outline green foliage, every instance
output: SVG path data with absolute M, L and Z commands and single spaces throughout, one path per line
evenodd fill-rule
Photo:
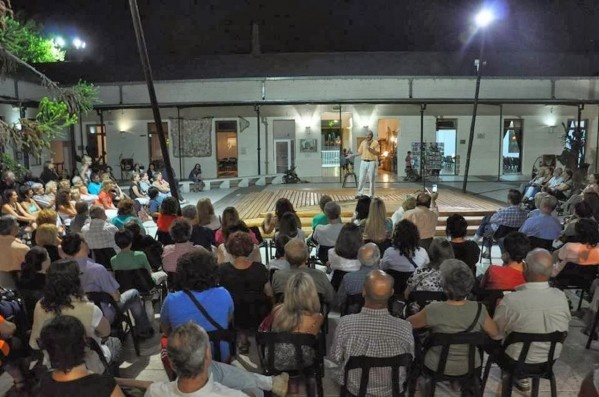
M 13 171 L 18 180 L 19 179 L 24 176 L 27 170 L 24 166 L 23 166 L 16 160 L 12 156 L 7 153 L 2 152 L 0 155 L 0 159 L 2 171 L 7 170 Z
M 40 32 L 40 28 L 34 21 L 21 22 L 10 17 L 6 17 L 6 28 L 3 32 L 0 28 L 0 43 L 4 48 L 24 61 L 33 63 L 54 62 L 64 61 L 65 55 L 65 51 L 58 48 L 52 40 L 43 37 Z

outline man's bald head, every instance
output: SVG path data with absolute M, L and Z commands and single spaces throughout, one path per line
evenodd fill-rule
M 358 251 L 358 258 L 361 264 L 364 266 L 372 267 L 377 266 L 380 260 L 380 250 L 376 244 L 371 242 L 372 243 L 367 243 L 362 246 Z
M 551 254 L 546 249 L 537 248 L 528 253 L 525 260 L 525 266 L 524 277 L 527 282 L 541 282 L 548 281 L 551 276 L 553 268 L 553 259 Z
M 307 257 L 307 249 L 306 245 L 302 240 L 296 239 L 292 239 L 284 246 L 285 257 L 288 262 L 290 266 L 295 268 L 305 264 Z
M 378 269 L 370 271 L 365 281 L 363 294 L 365 299 L 365 306 L 375 308 L 379 308 L 386 307 L 389 298 L 393 295 L 394 291 L 393 289 L 394 279 L 383 271 Z

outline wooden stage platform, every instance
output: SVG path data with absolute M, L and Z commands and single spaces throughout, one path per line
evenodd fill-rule
M 302 221 L 302 228 L 309 232 L 311 231 L 311 218 L 320 211 L 318 203 L 321 196 L 327 194 L 340 204 L 342 209 L 342 219 L 347 222 L 351 218 L 356 204 L 355 189 L 316 187 L 302 187 L 302 185 L 288 186 L 289 185 L 275 186 L 270 185 L 260 192 L 250 192 L 239 195 L 227 204 L 236 207 L 241 217 L 250 226 L 260 226 L 266 213 L 274 211 L 276 201 L 282 197 L 288 198 L 292 203 Z M 437 202 L 440 212 L 440 216 L 437 235 L 445 236 L 445 221 L 448 215 L 459 213 L 467 218 L 469 225 L 469 234 L 473 234 L 483 217 L 496 211 L 501 205 L 496 201 L 462 193 L 451 189 L 440 189 Z M 401 206 L 407 194 L 415 194 L 416 190 L 408 188 L 382 188 L 376 190 L 376 195 L 383 198 L 389 217 Z

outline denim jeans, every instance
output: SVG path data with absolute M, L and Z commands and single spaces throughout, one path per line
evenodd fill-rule
M 146 313 L 144 306 L 140 297 L 139 292 L 135 289 L 130 289 L 121 294 L 119 303 L 121 310 L 125 311 L 130 310 L 134 320 L 137 333 L 146 333 L 150 331 L 151 325 Z
M 251 392 L 256 397 L 263 397 L 263 390 L 271 391 L 272 387 L 272 378 L 262 375 L 243 370 L 234 366 L 214 361 L 212 361 L 210 368 L 214 381 L 236 390 Z

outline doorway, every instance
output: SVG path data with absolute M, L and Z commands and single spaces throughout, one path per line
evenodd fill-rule
M 521 174 L 522 172 L 523 135 L 523 120 L 519 119 L 505 119 L 503 125 L 502 150 L 503 174 Z
M 148 136 L 149 151 L 150 157 L 150 163 L 154 163 L 156 169 L 162 170 L 164 167 L 164 161 L 160 145 L 158 131 L 156 127 L 156 123 L 152 122 L 147 124 Z M 168 144 L 169 138 L 168 123 L 163 121 L 162 128 L 167 142 Z
M 234 177 L 238 176 L 238 148 L 237 125 L 237 120 L 227 120 L 225 121 L 216 121 L 215 123 L 217 151 L 217 177 Z
M 340 182 L 341 174 L 341 153 L 343 148 L 351 149 L 350 144 L 351 143 L 350 132 L 352 128 L 352 113 L 339 111 L 332 112 L 323 112 L 321 118 L 321 155 L 322 177 L 336 177 Z
M 94 159 L 97 159 L 97 162 L 101 164 L 106 164 L 106 132 L 105 125 L 99 124 L 94 125 L 87 125 L 87 139 L 86 154 L 87 154 Z
M 441 164 L 440 175 L 457 175 L 456 158 L 457 136 L 457 120 L 438 119 L 436 123 L 436 137 L 437 147 L 443 148 L 443 153 L 441 153 Z
M 288 139 L 286 140 L 274 140 L 275 152 L 275 163 L 276 173 L 279 174 L 284 173 L 289 170 L 294 166 L 294 151 L 294 141 Z

